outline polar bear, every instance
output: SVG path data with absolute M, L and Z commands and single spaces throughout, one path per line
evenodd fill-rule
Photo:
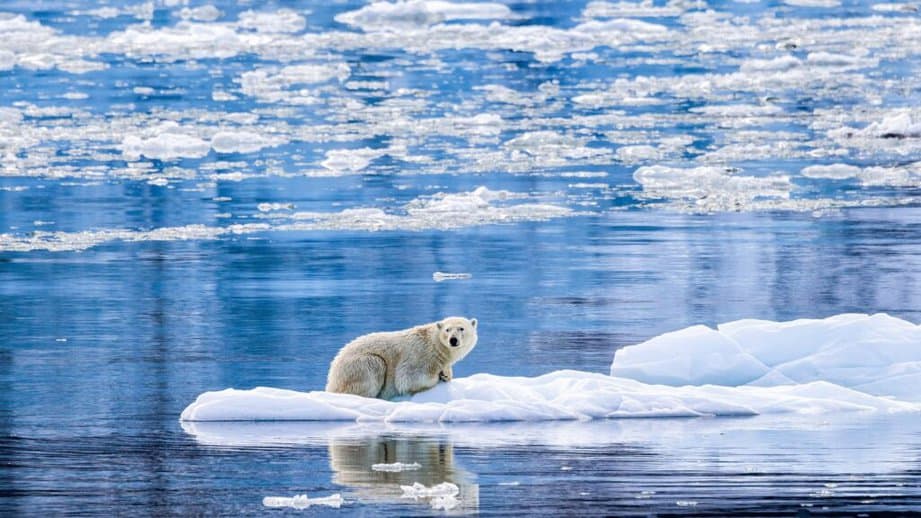
M 450 381 L 453 375 L 451 366 L 466 356 L 477 343 L 477 320 L 460 317 L 449 317 L 439 321 L 399 331 L 371 333 L 357 338 L 343 347 L 331 363 L 326 387 L 326 391 L 386 399 L 413 394 L 433 387 L 440 381 Z

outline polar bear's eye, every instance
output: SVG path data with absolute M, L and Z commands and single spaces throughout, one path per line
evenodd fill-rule
M 460 329 L 459 327 L 459 331 L 462 332 L 464 331 L 464 328 L 461 327 Z

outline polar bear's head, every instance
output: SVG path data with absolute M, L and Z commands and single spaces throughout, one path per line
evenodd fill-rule
M 451 356 L 458 360 L 471 351 L 477 343 L 477 320 L 460 317 L 448 317 L 436 323 L 437 331 L 437 340 L 439 344 L 451 351 Z

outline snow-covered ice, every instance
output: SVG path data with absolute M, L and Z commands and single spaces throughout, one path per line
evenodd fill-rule
M 705 326 L 696 326 L 656 337 L 646 342 L 617 351 L 611 369 L 612 376 L 626 377 L 647 383 L 676 386 L 709 384 L 736 387 L 795 387 L 818 383 L 893 400 L 921 402 L 921 326 L 883 314 L 843 314 L 820 320 L 810 319 L 781 322 L 747 319 L 719 325 L 715 330 Z
M 318 421 L 457 422 L 580 420 L 632 417 L 749 416 L 763 414 L 815 414 L 846 411 L 921 412 L 921 331 L 917 325 L 882 314 L 872 315 L 844 314 L 822 320 L 802 320 L 781 323 L 755 320 L 733 321 L 714 330 L 701 325 L 662 335 L 647 342 L 617 351 L 610 376 L 566 369 L 535 377 L 508 377 L 480 374 L 447 382 L 403 401 L 386 401 L 318 391 L 304 392 L 262 387 L 249 390 L 228 389 L 203 393 L 181 413 L 183 421 L 270 421 L 293 420 Z

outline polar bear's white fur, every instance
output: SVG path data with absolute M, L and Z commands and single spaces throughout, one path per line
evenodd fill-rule
M 477 343 L 477 320 L 458 317 L 449 317 L 440 321 L 399 331 L 371 333 L 357 338 L 342 348 L 332 362 L 329 371 L 326 391 L 387 399 L 417 393 L 433 387 L 440 381 L 450 381 L 453 375 L 451 366 L 466 356 Z

